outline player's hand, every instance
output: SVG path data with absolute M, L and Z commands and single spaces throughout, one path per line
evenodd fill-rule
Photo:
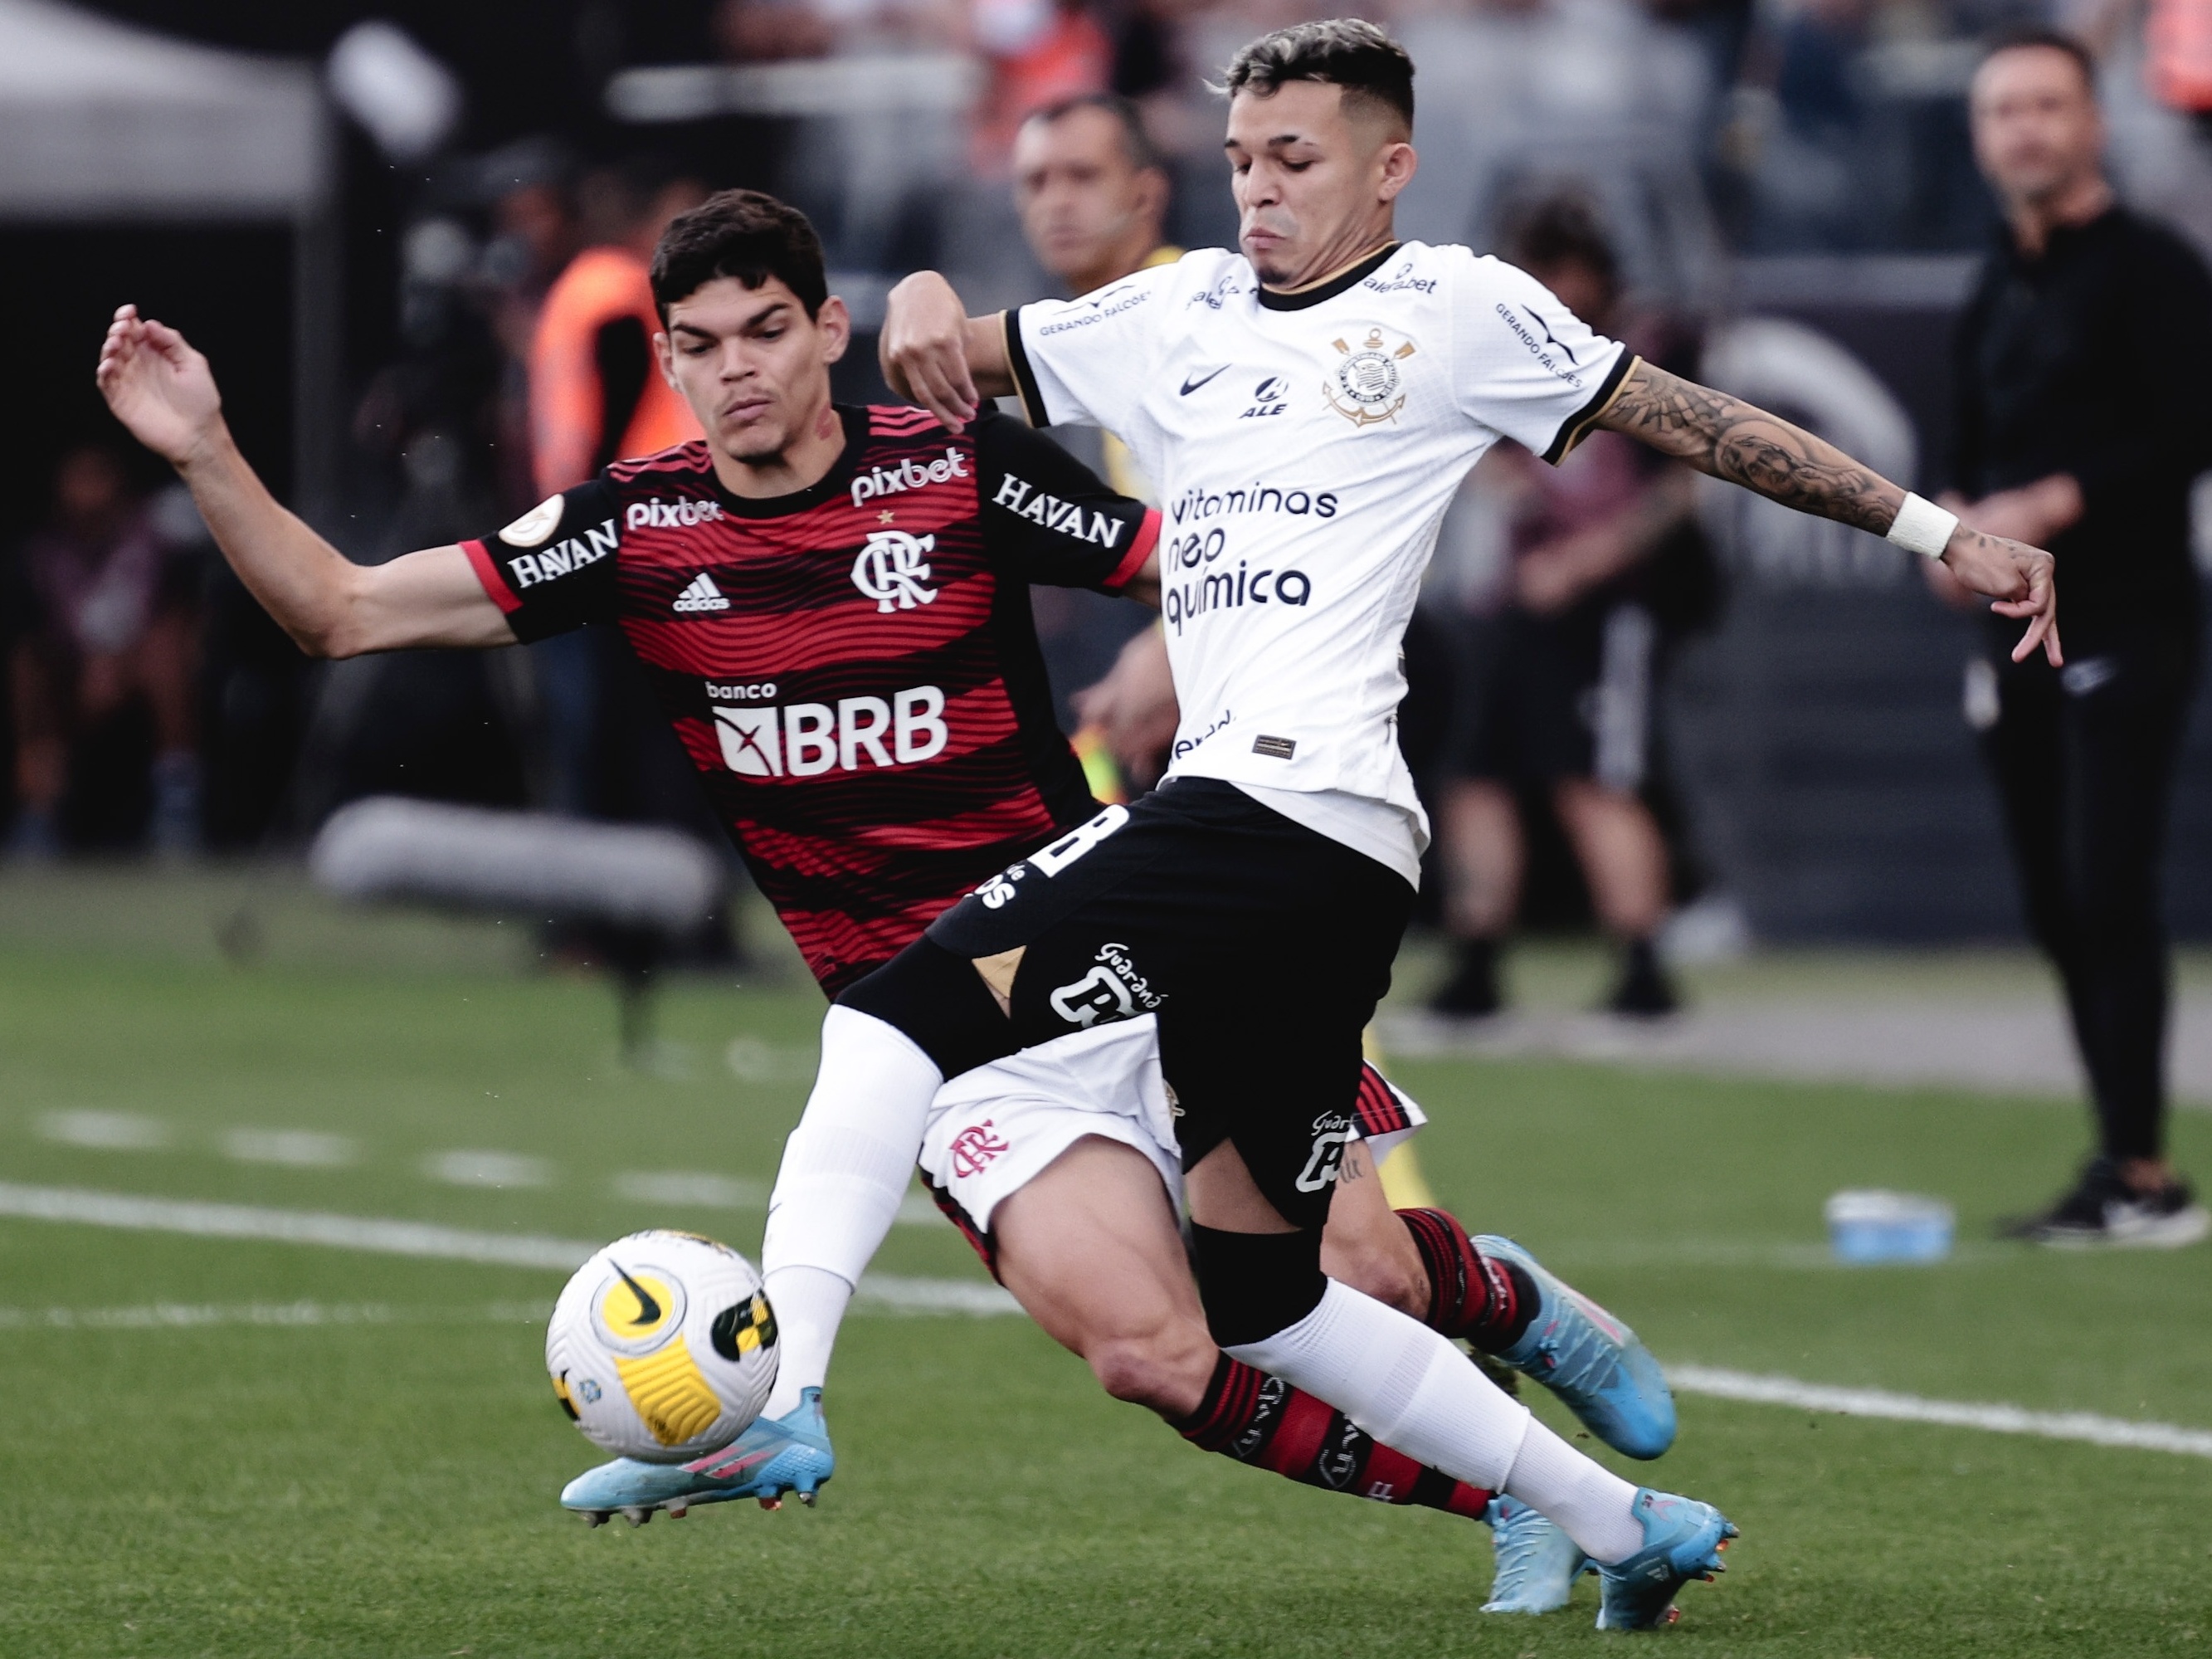
M 2029 621 L 2029 626 L 2011 653 L 2012 660 L 2022 661 L 2039 646 L 2053 667 L 2063 662 L 2057 621 L 2055 560 L 2048 552 L 2003 537 L 1988 534 L 1961 523 L 1951 536 L 1942 562 L 1963 588 L 1996 601 L 1990 608 L 2002 616 Z
M 1099 683 L 1076 693 L 1072 701 L 1081 725 L 1100 728 L 1109 752 L 1126 776 L 1148 787 L 1162 774 L 1164 758 L 1180 722 L 1179 707 L 1162 629 L 1156 626 L 1146 629 L 1126 643 L 1111 670 Z
M 934 271 L 920 271 L 907 276 L 890 290 L 878 348 L 884 377 L 896 392 L 929 410 L 949 429 L 958 431 L 975 417 L 980 401 L 968 362 L 966 346 L 967 314 L 963 302 L 949 282 Z
M 134 305 L 119 307 L 103 343 L 96 372 L 96 382 L 111 410 L 139 441 L 174 465 L 184 465 L 221 430 L 221 398 L 206 358 L 190 346 L 178 331 L 153 319 L 141 319 Z

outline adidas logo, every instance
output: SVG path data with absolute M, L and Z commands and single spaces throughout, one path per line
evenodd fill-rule
M 690 613 L 726 611 L 731 603 L 720 592 L 708 574 L 702 572 L 675 599 L 672 608 L 678 613 Z

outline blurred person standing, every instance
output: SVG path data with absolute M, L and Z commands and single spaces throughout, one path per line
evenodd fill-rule
M 1976 155 L 2005 216 L 1955 331 L 1954 510 L 1982 531 L 2030 537 L 2055 552 L 2067 580 L 2065 666 L 2015 665 L 1994 634 L 1967 670 L 1966 705 L 1999 790 L 2029 928 L 2058 971 L 2095 1107 L 2100 1145 L 2072 1188 L 2043 1212 L 2008 1224 L 2008 1232 L 2051 1243 L 2185 1244 L 2205 1236 L 2212 1219 L 2164 1158 L 2166 1034 L 2171 959 L 2160 908 L 2169 790 L 2197 671 L 2202 618 L 2189 539 L 2191 481 L 2212 462 L 2212 433 L 2196 393 L 2212 374 L 2212 275 L 2178 235 L 2118 204 L 2104 171 L 2105 131 L 2089 54 L 2069 36 L 2034 30 L 2005 37 L 1985 56 L 1972 82 L 1970 106 Z
M 1652 1017 L 1673 1012 L 1679 1000 L 1654 945 L 1669 901 L 1668 860 L 1663 838 L 1644 799 L 1660 640 L 1650 591 L 1656 562 L 1669 554 L 1700 561 L 1688 471 L 1617 433 L 1597 431 L 1553 467 L 1516 446 L 1500 443 L 1488 468 L 1508 497 L 1510 589 L 1501 608 L 1462 616 L 1457 706 L 1446 749 L 1438 837 L 1449 881 L 1445 922 L 1456 944 L 1454 969 L 1430 1001 L 1434 1012 L 1459 1018 L 1490 1015 L 1501 1008 L 1498 951 L 1518 908 L 1526 860 L 1516 786 L 1543 789 L 1583 870 L 1596 917 L 1622 951 L 1618 979 L 1604 1006 L 1613 1013 Z M 1569 194 L 1540 200 L 1521 214 L 1508 257 L 1550 289 L 1570 311 L 1661 365 L 1679 356 L 1652 322 L 1624 314 L 1615 253 L 1588 205 Z
M 672 219 L 705 199 L 705 190 L 696 179 L 672 175 L 647 161 L 593 172 L 580 187 L 586 228 L 592 242 L 568 264 L 547 293 L 538 317 L 530 362 L 533 465 L 538 491 L 548 495 L 594 476 L 614 459 L 654 452 L 701 436 L 696 421 L 657 371 L 651 341 L 659 327 L 649 287 L 649 261 L 660 232 Z
M 651 453 L 702 436 L 691 412 L 659 373 L 652 343 L 660 326 L 648 281 L 651 253 L 667 223 L 705 198 L 704 186 L 643 158 L 586 175 L 577 192 L 588 245 L 555 278 L 538 312 L 528 373 L 532 466 L 538 495 L 544 499 L 592 478 L 615 459 Z M 607 679 L 603 643 L 588 629 L 536 642 L 531 648 L 546 731 L 544 763 L 552 811 L 589 817 L 599 802 L 596 775 Z
M 155 747 L 152 769 L 150 839 L 156 851 L 169 856 L 191 855 L 201 845 L 201 792 L 194 690 L 198 648 L 189 566 L 131 490 L 119 460 L 106 448 L 87 446 L 69 452 L 58 467 L 52 517 L 23 544 L 17 575 L 19 622 L 10 661 L 18 811 L 9 848 L 18 859 L 51 859 L 64 850 L 64 805 L 71 791 L 74 748 L 136 701 L 151 717 Z
M 970 9 L 971 33 L 990 70 L 990 82 L 975 112 L 970 158 L 978 171 L 1003 178 L 1012 142 L 1032 112 L 1070 98 L 1109 88 L 1115 60 L 1114 43 L 1083 0 L 975 0 Z
M 1042 267 L 1074 298 L 1096 291 L 1144 269 L 1175 263 L 1183 251 L 1165 243 L 1163 228 L 1171 195 L 1167 172 L 1134 101 L 1110 92 L 1087 92 L 1057 100 L 1032 112 L 1018 129 L 1012 155 L 1014 202 L 1026 243 Z M 1123 646 L 1148 629 L 1157 635 L 1156 618 L 1128 601 L 1074 589 L 1038 587 L 1031 594 L 1037 629 L 1063 725 L 1079 725 L 1075 743 L 1094 789 L 1103 799 L 1118 799 L 1126 777 L 1148 787 L 1162 769 L 1145 752 L 1123 753 L 1108 733 L 1084 726 L 1071 716 L 1078 688 L 1090 687 L 1109 672 Z M 1119 438 L 1091 428 L 1054 428 L 1051 434 L 1124 494 L 1157 504 L 1156 494 Z M 1175 728 L 1174 704 L 1164 647 L 1156 641 L 1143 652 L 1152 662 L 1154 689 L 1167 687 L 1164 732 L 1156 720 L 1150 727 L 1163 751 Z

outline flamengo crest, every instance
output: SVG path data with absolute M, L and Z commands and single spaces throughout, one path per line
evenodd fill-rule
M 917 538 L 903 531 L 886 530 L 871 532 L 853 568 L 853 579 L 860 593 L 877 601 L 879 614 L 933 603 L 936 591 L 923 586 L 931 577 L 931 567 L 925 558 L 934 548 L 933 534 Z
M 1413 343 L 1401 336 L 1387 337 L 1384 330 L 1376 325 L 1356 341 L 1340 337 L 1331 342 L 1340 358 L 1322 389 L 1331 406 L 1360 428 L 1395 419 L 1407 400 L 1399 364 L 1418 349 Z

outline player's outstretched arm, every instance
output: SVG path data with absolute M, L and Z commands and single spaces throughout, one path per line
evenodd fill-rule
M 175 331 L 125 306 L 118 311 L 102 347 L 96 380 L 112 411 L 138 440 L 176 467 L 215 539 L 243 583 L 301 648 L 316 656 L 341 657 L 412 646 L 489 647 L 514 643 L 515 636 L 457 545 L 417 552 L 376 567 L 357 567 L 274 499 L 241 455 L 222 416 L 220 394 L 206 360 Z
M 1798 509 L 1887 536 L 1907 493 L 1824 441 L 1746 402 L 1638 361 L 1595 423 L 1637 439 L 1701 471 Z M 1953 532 L 1941 558 L 1952 574 L 1969 590 L 1992 599 L 1998 613 L 2030 623 L 2011 655 L 2021 661 L 2039 646 L 2054 665 L 2063 661 L 2057 622 L 2054 560 L 2049 553 L 2013 540 L 1974 531 L 1961 522 Z
M 1017 388 L 1006 349 L 1003 313 L 972 319 L 946 277 L 926 270 L 908 276 L 891 289 L 878 348 L 886 381 L 899 394 L 927 409 L 950 429 L 957 430 L 975 417 L 981 397 L 1012 396 Z

